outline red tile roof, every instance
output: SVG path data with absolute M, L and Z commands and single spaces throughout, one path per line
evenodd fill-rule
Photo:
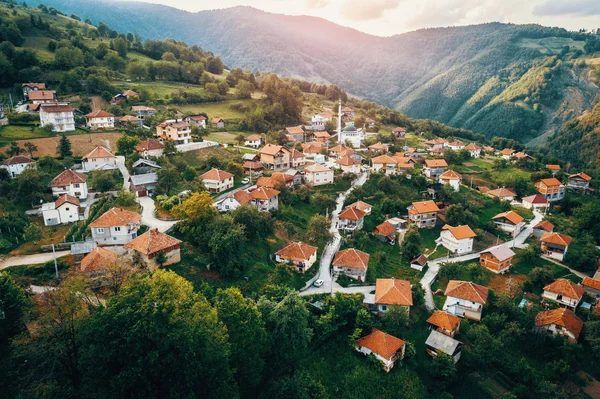
M 25 156 L 18 155 L 16 156 L 10 157 L 10 158 L 1 162 L 2 165 L 10 165 L 27 164 L 34 163 L 35 161 Z
M 539 312 L 535 320 L 535 326 L 541 327 L 553 324 L 561 326 L 565 328 L 573 334 L 578 339 L 583 327 L 583 321 L 576 316 L 571 310 L 564 308 L 558 308 L 551 310 Z
M 136 145 L 135 149 L 139 152 L 164 149 L 164 145 L 158 141 L 153 139 L 147 139 L 143 141 Z
M 521 198 L 523 202 L 527 202 L 533 204 L 549 204 L 549 201 L 544 197 L 538 194 L 537 194 Z
M 284 259 L 288 259 L 294 261 L 306 261 L 317 252 L 318 248 L 301 242 L 291 242 L 276 252 L 275 254 Z
M 30 101 L 47 100 L 52 100 L 55 98 L 56 92 L 53 90 L 39 90 L 37 91 L 33 90 L 35 91 L 30 91 L 28 94 L 28 98 Z
M 411 285 L 409 281 L 392 278 L 390 279 L 376 279 L 375 302 L 377 304 L 410 306 L 413 305 Z
M 503 188 L 499 188 L 492 190 L 487 191 L 486 193 L 490 196 L 498 197 L 499 198 L 513 197 L 517 196 L 515 191 L 509 188 L 507 188 L 501 187 Z
M 358 220 L 363 219 L 366 214 L 365 212 L 359 209 L 352 207 L 346 207 L 339 215 L 339 219 Z
M 583 287 L 569 280 L 561 278 L 562 279 L 558 279 L 544 287 L 543 290 L 546 291 L 562 295 L 572 299 L 580 300 L 582 298 L 585 291 Z
M 85 115 L 86 118 L 97 118 L 110 117 L 114 117 L 114 115 L 103 110 L 98 110 Z
M 80 270 L 83 272 L 91 272 L 111 267 L 116 265 L 118 261 L 118 256 L 114 253 L 100 247 L 97 247 L 93 250 L 83 258 L 80 264 Z
M 63 187 L 68 186 L 71 184 L 77 184 L 77 183 L 81 184 L 87 182 L 88 176 L 84 174 L 76 172 L 67 168 L 66 170 L 62 172 L 51 181 L 49 185 L 51 187 Z
M 449 296 L 456 298 L 463 299 L 482 304 L 486 304 L 489 290 L 485 287 L 470 282 L 454 280 L 450 280 L 445 291 L 444 295 Z
M 446 230 L 450 232 L 457 240 L 461 240 L 475 237 L 478 235 L 467 225 L 463 225 L 454 227 L 447 224 L 443 226 L 442 230 Z
M 210 180 L 223 181 L 230 178 L 234 177 L 234 175 L 228 172 L 215 168 L 213 168 L 200 176 L 198 177 L 202 180 Z
M 240 205 L 244 205 L 249 203 L 251 201 L 252 197 L 247 191 L 243 190 L 239 190 L 228 196 L 230 197 L 227 198 L 232 198 L 236 200 Z
M 348 156 L 344 156 L 334 162 L 339 165 L 346 166 L 358 165 L 361 163 L 360 162 Z
M 555 227 L 551 222 L 547 221 L 542 221 L 533 227 L 533 229 L 540 229 L 544 230 L 548 232 L 552 232 L 553 228 Z
M 135 212 L 133 212 L 119 208 L 114 207 L 106 212 L 93 222 L 90 225 L 91 228 L 105 228 L 117 226 L 124 226 L 128 224 L 139 224 L 141 220 L 141 215 Z
M 58 208 L 64 204 L 67 203 L 74 204 L 72 205 L 79 206 L 80 202 L 78 198 L 72 196 L 67 194 L 64 194 L 58 198 L 55 202 L 55 208 Z
M 337 253 L 332 263 L 333 266 L 360 269 L 367 269 L 370 256 L 369 254 L 355 249 L 351 247 L 350 249 L 342 250 Z
M 443 159 L 435 159 L 433 160 L 425 160 L 425 163 L 427 167 L 432 168 L 446 167 L 448 166 L 447 162 Z
M 588 175 L 582 172 L 575 174 L 569 176 L 569 179 L 573 178 L 578 177 L 586 181 L 590 181 L 592 178 Z
M 551 233 L 544 233 L 541 238 L 540 241 L 542 242 L 551 243 L 559 245 L 566 246 L 570 245 L 572 239 L 571 237 L 560 233 L 555 232 Z
M 113 154 L 106 148 L 102 146 L 98 146 L 88 154 L 87 155 L 83 157 L 83 159 L 104 158 L 114 158 L 114 154 Z
M 415 212 L 419 214 L 426 213 L 436 212 L 440 211 L 440 210 L 434 201 L 429 200 L 427 201 L 412 202 L 412 208 L 413 206 Z
M 582 284 L 584 287 L 588 287 L 600 291 L 600 280 L 597 280 L 589 277 L 585 277 L 582 282 Z
M 266 200 L 271 199 L 277 196 L 280 192 L 276 190 L 266 187 L 260 187 L 250 193 L 253 199 Z
M 356 343 L 359 347 L 363 347 L 380 356 L 385 359 L 390 359 L 405 345 L 405 341 L 377 329 L 373 329 L 373 331 L 368 335 L 357 340 Z
M 427 319 L 427 323 L 443 329 L 447 331 L 453 331 L 460 323 L 460 319 L 458 316 L 452 315 L 446 312 L 437 310 Z
M 40 107 L 41 110 L 47 113 L 64 113 L 73 112 L 74 108 L 71 106 L 67 104 L 42 104 Z
M 377 226 L 375 228 L 373 232 L 374 234 L 379 235 L 383 237 L 390 237 L 395 236 L 396 232 L 396 228 L 390 223 L 388 221 L 384 221 L 384 222 Z
M 259 151 L 259 153 L 269 155 L 274 155 L 283 150 L 287 151 L 283 146 L 271 144 L 266 144 L 266 145 L 262 147 Z
M 542 184 L 548 187 L 560 186 L 562 183 L 556 178 L 547 178 L 545 179 L 541 179 L 538 183 L 538 184 Z
M 125 247 L 145 255 L 149 255 L 167 250 L 180 244 L 182 241 L 161 232 L 155 228 L 149 230 L 143 234 L 125 244 Z

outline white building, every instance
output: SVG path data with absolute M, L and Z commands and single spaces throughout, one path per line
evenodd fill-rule
M 575 343 L 578 339 L 583 328 L 584 323 L 570 309 L 560 308 L 543 311 L 537 314 L 535 321 L 536 328 L 540 330 L 545 331 L 553 335 L 561 335 L 566 337 L 570 342 Z
M 448 170 L 438 176 L 440 184 L 444 185 L 448 185 L 453 188 L 456 192 L 460 191 L 460 186 L 462 182 L 462 175 L 452 170 Z
M 582 286 L 566 279 L 560 278 L 549 284 L 544 287 L 542 297 L 553 301 L 564 307 L 575 310 L 582 301 L 585 290 Z
M 247 136 L 244 143 L 244 146 L 249 147 L 255 148 L 259 148 L 264 144 L 263 140 L 262 135 L 258 134 L 252 134 L 248 136 Z
M 119 208 L 112 208 L 90 224 L 91 231 L 93 240 L 99 245 L 123 245 L 137 237 L 137 233 L 141 223 L 141 216 L 140 214 Z
M 436 180 L 439 176 L 445 172 L 448 166 L 447 162 L 443 159 L 429 159 L 425 161 L 425 165 L 423 169 L 423 174 L 427 177 Z
M 374 328 L 370 334 L 357 340 L 355 343 L 355 349 L 359 352 L 367 356 L 372 355 L 383 365 L 384 371 L 389 372 L 393 367 L 396 361 L 404 359 L 406 345 L 405 341 Z
M 209 192 L 214 193 L 219 193 L 227 190 L 233 188 L 234 184 L 234 175 L 230 173 L 220 170 L 216 168 L 213 168 L 199 177 L 202 181 Z
M 325 166 L 317 164 L 307 166 L 304 170 L 305 175 L 304 176 L 306 182 L 314 186 L 318 186 L 328 184 L 332 184 L 334 181 L 334 173 L 332 170 Z
M 312 116 L 311 123 L 311 129 L 314 131 L 322 131 L 326 130 L 326 123 L 332 119 L 332 117 L 331 113 L 325 112 L 324 113 L 316 114 Z
M 337 125 L 337 130 L 338 142 L 343 145 L 347 143 L 351 144 L 353 148 L 361 148 L 363 145 L 365 137 L 365 133 L 363 129 L 357 129 L 352 122 L 342 129 L 341 125 L 343 113 L 342 114 L 341 100 L 339 100 L 338 116 Z
M 135 146 L 136 151 L 140 153 L 144 158 L 153 157 L 159 157 L 163 155 L 164 145 L 158 141 L 153 139 L 146 139 Z
M 252 198 L 250 204 L 256 207 L 260 212 L 267 211 L 278 210 L 278 196 L 280 192 L 274 189 L 266 187 L 260 187 L 250 192 L 251 198 Z
M 92 130 L 101 129 L 109 129 L 114 128 L 114 123 L 115 117 L 114 115 L 102 110 L 98 110 L 85 115 L 86 121 L 86 126 Z
M 73 107 L 66 103 L 50 103 L 48 104 L 44 104 L 40 106 L 40 126 L 43 127 L 50 124 L 53 124 L 53 131 L 60 132 L 75 131 L 74 111 Z
M 35 161 L 25 156 L 18 155 L 10 158 L 1 162 L 0 166 L 8 171 L 9 175 L 14 178 L 23 172 L 26 168 L 35 167 Z
M 395 158 L 388 155 L 383 155 L 372 158 L 372 167 L 371 169 L 373 173 L 382 173 L 388 176 L 395 175 L 398 171 L 397 164 L 398 166 L 398 160 Z
M 238 208 L 243 205 L 251 204 L 252 197 L 248 191 L 242 190 L 238 190 L 227 197 L 221 201 L 215 203 L 215 207 L 221 212 L 225 212 L 232 211 Z
M 85 172 L 89 172 L 95 170 L 108 170 L 117 168 L 115 156 L 106 148 L 102 146 L 98 146 L 88 154 L 82 158 L 82 167 Z
M 317 260 L 317 252 L 318 248 L 301 242 L 292 242 L 287 245 L 276 252 L 275 257 L 276 262 L 291 265 L 299 272 L 302 273 L 306 272 Z
M 492 218 L 492 222 L 499 228 L 503 231 L 510 234 L 515 237 L 519 234 L 525 225 L 523 217 L 513 211 L 509 211 L 498 214 Z
M 488 288 L 470 282 L 454 280 L 450 280 L 444 293 L 447 297 L 444 305 L 443 310 L 449 313 L 457 316 L 479 321 L 481 318 L 483 306 L 487 303 L 488 293 Z
M 348 156 L 345 156 L 338 159 L 334 162 L 334 167 L 341 170 L 345 174 L 352 174 L 357 175 L 361 173 L 361 163 L 358 161 Z
M 88 195 L 87 176 L 83 174 L 75 172 L 69 169 L 67 169 L 54 178 L 49 185 L 51 188 L 54 196 L 60 196 L 65 194 L 82 199 L 86 199 Z
M 546 198 L 538 194 L 528 196 L 522 198 L 522 206 L 528 209 L 531 209 L 540 212 L 545 213 L 550 206 L 550 202 Z
M 79 221 L 79 207 L 80 203 L 77 198 L 66 194 L 61 195 L 55 202 L 45 203 L 42 206 L 42 213 L 45 226 L 52 226 L 60 224 L 66 224 Z
M 468 150 L 471 157 L 472 158 L 479 158 L 481 154 L 481 147 L 478 145 L 474 143 L 470 143 L 464 148 L 467 150 Z
M 473 251 L 473 245 L 474 239 L 477 235 L 468 225 L 464 225 L 455 227 L 446 224 L 443 227 L 439 237 L 436 243 L 440 243 L 451 253 L 459 255 L 470 253 Z
M 361 281 L 365 281 L 368 268 L 368 264 L 370 257 L 368 253 L 352 248 L 338 251 L 332 263 L 333 271 L 336 275 L 341 273 L 351 278 Z

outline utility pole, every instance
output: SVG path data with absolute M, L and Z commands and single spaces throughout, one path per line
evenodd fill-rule
M 54 260 L 55 271 L 57 280 L 59 280 L 59 274 L 58 270 L 57 261 L 55 250 L 55 246 L 53 242 L 52 247 L 52 248 Z

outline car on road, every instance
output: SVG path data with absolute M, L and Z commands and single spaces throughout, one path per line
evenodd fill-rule
M 249 178 L 245 178 L 242 180 L 242 184 L 248 184 L 250 182 Z
M 324 283 L 324 281 L 319 279 L 320 280 L 317 280 L 312 284 L 316 287 L 321 287 Z

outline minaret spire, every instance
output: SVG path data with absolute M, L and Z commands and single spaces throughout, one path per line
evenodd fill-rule
M 342 111 L 342 105 L 341 98 L 339 98 L 338 105 L 338 111 L 337 130 L 338 142 L 341 143 L 342 139 L 341 135 L 341 131 Z

